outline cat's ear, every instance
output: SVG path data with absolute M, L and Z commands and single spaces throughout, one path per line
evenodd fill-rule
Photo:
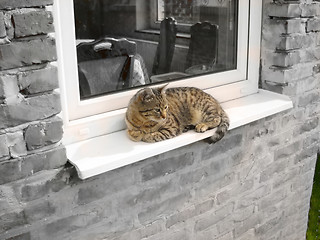
M 168 82 L 167 84 L 166 84 L 163 86 L 159 88 L 159 90 L 161 94 L 165 94 L 165 92 L 169 84 Z
M 154 96 L 155 96 L 153 92 L 152 93 L 152 89 L 148 88 L 143 89 L 139 94 L 138 97 L 140 101 L 145 102 L 150 102 L 153 98 L 154 100 Z

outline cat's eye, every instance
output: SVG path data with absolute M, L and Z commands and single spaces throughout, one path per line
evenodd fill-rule
M 164 109 L 167 110 L 168 108 L 167 104 Z
M 155 112 L 160 113 L 162 111 L 158 108 L 154 109 Z

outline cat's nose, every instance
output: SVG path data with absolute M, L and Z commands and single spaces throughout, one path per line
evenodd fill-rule
M 166 113 L 165 112 L 161 112 L 161 116 L 163 120 L 164 119 L 166 118 Z

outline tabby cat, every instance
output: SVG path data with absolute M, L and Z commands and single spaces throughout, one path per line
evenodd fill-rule
M 197 88 L 191 87 L 166 88 L 166 86 L 158 88 L 145 88 L 137 92 L 130 101 L 126 114 L 127 133 L 132 141 L 156 142 L 171 138 L 176 136 L 191 129 L 195 129 L 196 132 L 204 132 L 209 129 L 217 128 L 213 136 L 209 139 L 211 143 L 217 142 L 224 136 L 228 129 L 229 125 L 229 120 L 227 115 L 218 102 L 212 96 Z

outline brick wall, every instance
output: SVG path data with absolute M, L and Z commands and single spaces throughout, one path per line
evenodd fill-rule
M 57 70 L 52 62 L 56 60 L 54 40 L 49 33 L 53 32 L 52 15 L 47 6 L 52 5 L 52 0 L 5 0 L 0 2 L 0 201 L 0 239 L 47 240 L 56 239 L 160 240 L 217 239 L 221 240 L 280 239 L 300 240 L 305 238 L 316 156 L 319 149 L 319 96 L 320 56 L 318 52 L 320 44 L 320 3 L 316 1 L 279 1 L 275 4 L 264 0 L 261 60 L 261 87 L 288 95 L 294 101 L 294 109 L 275 115 L 233 130 L 222 140 L 214 145 L 198 142 L 83 181 L 78 179 L 74 169 L 66 163 L 65 149 L 60 143 L 62 132 L 62 121 L 57 115 L 60 111 L 59 95 L 55 90 L 57 86 Z

